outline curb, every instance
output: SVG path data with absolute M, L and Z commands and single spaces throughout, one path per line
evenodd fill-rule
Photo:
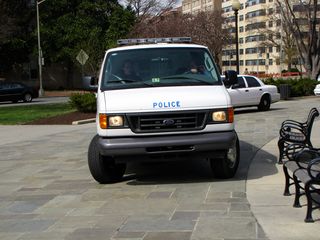
M 72 125 L 80 125 L 84 124 L 91 123 L 95 122 L 97 120 L 94 118 L 90 118 L 92 119 L 87 119 L 83 120 L 75 121 L 72 122 Z

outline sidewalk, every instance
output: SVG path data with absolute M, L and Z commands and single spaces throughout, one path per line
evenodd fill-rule
M 319 239 L 320 233 L 319 221 L 320 217 L 320 211 L 313 211 L 313 219 L 318 220 L 314 223 L 305 223 L 304 220 L 306 213 L 306 201 L 303 197 L 301 202 L 303 206 L 302 208 L 293 208 L 294 194 L 290 196 L 283 196 L 284 184 L 284 176 L 282 168 L 282 165 L 277 164 L 278 152 L 277 142 L 277 138 L 268 143 L 258 151 L 252 162 L 248 173 L 247 188 L 247 197 L 254 215 L 269 239 L 274 240 L 288 239 L 292 240 L 295 239 L 299 240 L 306 239 Z M 312 139 L 313 146 L 320 146 L 320 135 L 318 131 L 320 125 L 320 121 L 316 121 L 314 125 Z M 276 167 L 276 174 L 265 176 L 264 172 L 266 172 Z M 294 187 L 291 187 L 290 191 L 294 193 Z

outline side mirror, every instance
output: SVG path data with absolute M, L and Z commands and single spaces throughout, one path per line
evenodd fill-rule
M 228 83 L 226 84 L 230 86 L 238 83 L 238 79 L 237 72 L 232 70 L 229 70 L 225 71 L 225 82 Z
M 95 77 L 91 76 L 84 76 L 82 80 L 83 84 L 83 86 L 84 90 L 93 91 L 97 91 L 98 87 L 97 80 Z

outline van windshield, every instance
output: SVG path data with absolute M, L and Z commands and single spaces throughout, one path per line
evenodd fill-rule
M 219 74 L 210 54 L 206 49 L 202 48 L 150 48 L 146 49 L 124 50 L 112 52 L 108 54 L 103 69 L 103 76 L 101 84 L 101 90 L 151 87 L 174 86 L 210 85 L 222 85 Z

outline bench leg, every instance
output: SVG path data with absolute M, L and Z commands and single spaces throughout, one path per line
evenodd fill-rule
M 313 218 L 312 217 L 312 212 L 313 208 L 312 203 L 312 198 L 310 190 L 310 184 L 311 186 L 310 182 L 307 182 L 305 185 L 305 191 L 307 199 L 307 212 L 306 217 L 304 221 L 308 223 L 310 223 L 314 222 Z
M 293 207 L 298 208 L 302 207 L 301 206 L 300 202 L 299 200 L 301 195 L 300 190 L 299 180 L 297 178 L 293 173 L 294 184 L 295 186 L 295 197 Z
M 281 164 L 283 163 L 282 159 L 283 161 L 284 147 L 284 142 L 286 142 L 282 139 L 279 139 L 278 142 L 279 156 L 278 163 Z
M 290 175 L 289 175 L 287 167 L 284 165 L 283 164 L 283 169 L 285 177 L 285 186 L 283 195 L 286 196 L 288 196 L 292 195 L 290 193 L 289 186 L 290 188 Z

